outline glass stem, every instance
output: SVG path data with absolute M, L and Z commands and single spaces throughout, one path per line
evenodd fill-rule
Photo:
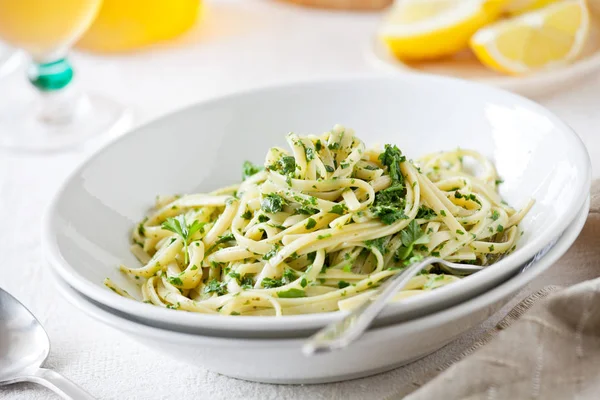
M 41 95 L 41 102 L 38 113 L 38 119 L 44 123 L 57 125 L 69 123 L 82 108 L 85 102 L 83 98 L 73 89 L 71 84 L 74 74 L 72 67 L 66 58 L 62 58 L 55 61 L 42 63 L 34 62 L 30 65 L 28 76 L 31 83 L 37 88 Z

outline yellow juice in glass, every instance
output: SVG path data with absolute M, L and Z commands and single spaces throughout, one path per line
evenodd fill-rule
M 99 10 L 102 0 L 0 0 L 0 39 L 18 48 L 26 50 L 35 60 L 42 61 L 62 56 L 70 46 L 89 26 Z
M 91 26 L 77 43 L 77 47 L 87 50 L 101 52 L 117 52 L 128 51 L 173 38 L 180 35 L 194 25 L 198 17 L 202 4 L 202 0 L 104 0 L 97 17 Z

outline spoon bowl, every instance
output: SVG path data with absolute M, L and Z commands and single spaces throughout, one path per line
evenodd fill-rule
M 48 356 L 50 351 L 50 342 L 47 334 L 42 326 L 32 313 L 21 303 L 7 292 L 0 288 L 0 386 L 27 381 L 41 384 L 53 390 L 66 399 L 72 399 L 93 400 L 93 397 L 73 383 L 56 372 L 41 367 Z

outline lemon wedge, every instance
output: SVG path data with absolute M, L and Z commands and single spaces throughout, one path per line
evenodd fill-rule
M 487 66 L 498 71 L 511 74 L 524 74 L 538 70 L 547 69 L 566 64 L 574 60 L 582 51 L 589 33 L 590 18 L 585 0 L 568 0 L 552 4 L 540 10 L 521 15 L 507 20 L 496 23 L 481 29 L 471 38 L 470 44 L 472 49 L 480 61 Z
M 505 9 L 506 12 L 511 15 L 517 15 L 542 8 L 550 4 L 559 1 L 557 0 L 511 0 L 507 5 Z
M 480 28 L 496 20 L 499 16 L 506 1 L 502 0 L 399 0 L 384 19 L 383 24 L 378 33 L 379 37 L 396 57 L 406 60 L 420 60 L 437 58 L 453 54 L 467 47 L 471 36 Z

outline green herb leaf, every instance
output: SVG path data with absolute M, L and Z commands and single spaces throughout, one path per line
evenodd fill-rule
M 404 212 L 406 192 L 404 184 L 404 178 L 400 171 L 400 164 L 406 160 L 396 146 L 385 145 L 385 151 L 380 154 L 379 159 L 383 165 L 387 166 L 388 172 L 392 181 L 390 187 L 380 191 L 376 194 L 375 201 L 371 209 L 375 216 L 379 217 L 383 223 L 390 225 L 400 219 L 406 219 L 407 217 Z
M 387 237 L 381 237 L 379 238 L 365 241 L 365 245 L 369 248 L 373 247 L 378 249 L 382 255 L 386 253 L 386 249 L 384 243 Z
M 276 213 L 282 211 L 284 205 L 288 204 L 283 197 L 275 193 L 271 193 L 264 196 L 261 202 L 261 209 L 266 212 L 271 213 Z
M 274 246 L 274 248 L 268 252 L 263 256 L 263 260 L 268 260 L 275 256 L 276 255 L 278 250 L 278 246 Z
M 282 286 L 284 283 L 280 280 L 267 277 L 265 277 L 261 282 L 261 286 L 264 288 L 274 288 Z
M 252 164 L 250 161 L 245 161 L 243 164 L 243 169 L 242 180 L 246 180 L 249 177 L 256 174 L 264 169 L 264 167 Z
M 243 218 L 247 220 L 251 219 L 252 217 L 252 212 L 250 210 L 246 210 L 241 216 Z
M 421 206 L 418 211 L 418 212 L 416 216 L 417 219 L 432 219 L 436 217 L 437 216 L 435 212 L 431 209 L 425 206 Z
M 315 227 L 316 225 L 316 221 L 312 218 L 308 218 L 307 222 L 305 226 L 306 229 L 311 229 Z
M 397 146 L 386 144 L 383 152 L 379 156 L 379 161 L 384 165 L 388 167 L 388 172 L 392 180 L 392 186 L 395 186 L 397 184 L 404 184 L 404 178 L 400 170 L 400 164 L 406 160 Z
M 491 216 L 492 220 L 494 220 L 494 221 L 498 220 L 499 216 L 500 216 L 499 212 L 497 210 L 493 210 Z
M 305 146 L 305 148 L 304 146 L 306 160 L 309 161 L 313 160 L 315 157 L 315 153 L 313 149 Z
M 329 212 L 330 213 L 338 214 L 339 215 L 343 215 L 347 209 L 346 205 L 342 204 L 335 204 Z
M 347 282 L 342 280 L 338 282 L 338 288 L 341 289 L 345 288 L 346 287 L 350 286 L 350 283 Z
M 401 241 L 403 245 L 396 252 L 396 258 L 399 260 L 403 260 L 410 259 L 413 255 L 413 250 L 415 245 L 424 244 L 429 243 L 429 236 L 425 234 L 420 227 L 418 223 L 413 219 L 406 228 L 400 232 Z
M 183 284 L 182 280 L 178 277 L 170 277 L 166 280 L 168 280 L 168 282 L 176 286 L 183 286 Z
M 200 222 L 196 220 L 191 224 L 189 225 L 186 223 L 185 216 L 182 214 L 172 218 L 168 218 L 162 223 L 161 228 L 173 232 L 181 237 L 184 243 L 184 251 L 185 263 L 188 264 L 188 253 L 187 251 L 189 242 L 193 235 L 204 228 L 205 222 Z
M 226 292 L 226 282 L 220 282 L 215 279 L 213 279 L 207 283 L 204 289 L 205 294 L 206 293 L 215 293 L 220 296 L 220 295 L 224 295 Z
M 295 171 L 296 167 L 295 158 L 292 156 L 283 156 L 278 162 L 282 173 L 287 175 L 288 174 L 293 174 Z

